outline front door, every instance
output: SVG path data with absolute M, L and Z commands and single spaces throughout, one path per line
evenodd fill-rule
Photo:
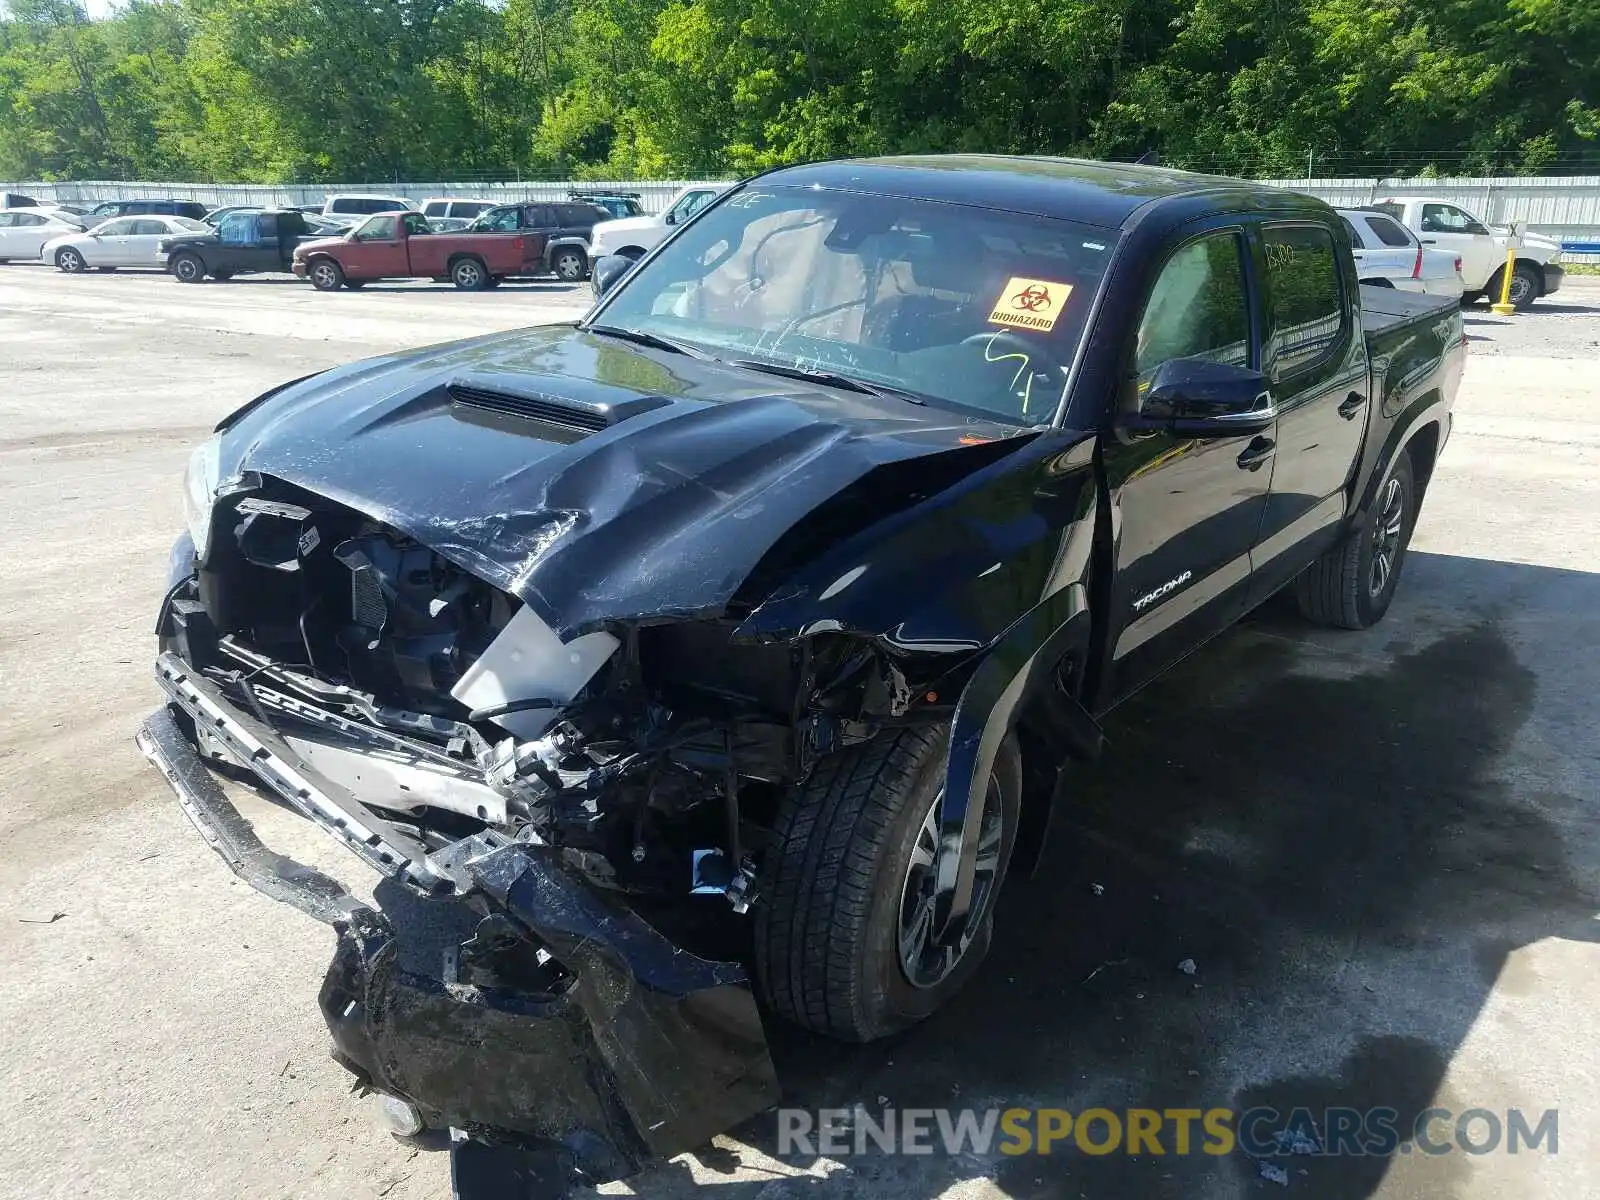
M 348 278 L 371 279 L 409 275 L 409 261 L 406 243 L 401 237 L 400 218 L 395 213 L 372 216 L 356 232 L 349 247 L 338 257 Z
M 1469 290 L 1483 290 L 1494 271 L 1504 262 L 1505 248 L 1497 244 L 1490 230 L 1469 213 L 1457 206 L 1441 203 L 1424 203 L 1421 207 L 1418 234 L 1424 245 L 1462 256 L 1462 276 Z
M 1254 562 L 1253 600 L 1265 599 L 1337 539 L 1348 507 L 1348 489 L 1366 433 L 1369 415 L 1369 374 L 1362 331 L 1353 322 L 1350 294 L 1358 284 L 1346 276 L 1329 227 L 1318 222 L 1268 222 L 1260 227 L 1258 249 L 1266 321 L 1265 370 L 1279 414 L 1277 458 Z
M 84 239 L 81 247 L 85 261 L 92 266 L 126 266 L 131 260 L 131 236 L 138 218 L 122 217 L 105 223 L 94 230 L 92 237 Z
M 1273 438 L 1269 435 L 1197 439 L 1157 432 L 1108 436 L 1103 452 L 1111 499 L 1117 565 L 1108 611 L 1108 642 L 1112 649 L 1101 692 L 1110 703 L 1127 695 L 1201 641 L 1230 624 L 1244 611 L 1251 568 L 1250 553 L 1259 529 L 1272 472 Z M 1128 369 L 1120 406 L 1138 408 L 1156 368 L 1173 359 L 1198 358 L 1258 368 L 1258 322 L 1252 300 L 1245 229 L 1238 223 L 1204 231 L 1176 249 L 1160 267 L 1147 294 L 1133 344 L 1128 347 Z

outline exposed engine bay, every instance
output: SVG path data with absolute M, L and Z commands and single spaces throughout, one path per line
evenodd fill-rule
M 278 731 L 299 760 L 435 850 L 488 830 L 508 839 L 553 845 L 593 884 L 647 896 L 722 891 L 740 912 L 749 906 L 763 836 L 782 788 L 803 775 L 817 755 L 872 735 L 881 722 L 905 718 L 913 692 L 900 668 L 866 640 L 825 632 L 797 644 L 734 641 L 732 620 L 632 624 L 563 641 L 530 607 L 372 518 L 278 481 L 262 478 L 260 486 L 221 502 L 207 562 L 171 602 L 171 638 L 184 662 L 219 686 L 232 703 Z

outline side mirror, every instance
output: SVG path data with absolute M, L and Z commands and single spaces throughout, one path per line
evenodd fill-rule
M 675 225 L 677 222 L 677 215 L 673 212 L 668 212 L 664 218 L 664 223 L 669 226 Z
M 1187 438 L 1217 438 L 1259 434 L 1272 429 L 1278 414 L 1264 375 L 1257 370 L 1201 359 L 1173 359 L 1158 366 L 1143 396 L 1140 411 L 1119 416 L 1118 427 L 1131 431 L 1164 431 Z
M 608 254 L 600 257 L 594 262 L 591 273 L 592 286 L 597 299 L 605 295 L 628 270 L 633 266 L 634 260 L 622 255 Z

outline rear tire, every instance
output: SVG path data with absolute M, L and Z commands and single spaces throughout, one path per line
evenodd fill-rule
M 451 265 L 450 272 L 451 280 L 458 289 L 468 291 L 480 291 L 486 289 L 489 276 L 487 268 L 482 261 L 476 258 L 461 258 Z
M 170 262 L 170 270 L 176 280 L 182 283 L 197 284 L 203 282 L 206 273 L 203 261 L 197 255 L 185 253 L 177 256 Z
M 345 275 L 339 264 L 331 258 L 319 257 L 310 263 L 307 274 L 314 288 L 323 291 L 336 291 L 346 283 Z
M 1395 592 L 1417 512 L 1415 480 L 1409 452 L 1400 453 L 1387 477 L 1379 486 L 1367 518 L 1298 577 L 1293 585 L 1301 613 L 1317 624 L 1354 630 L 1366 629 L 1384 617 Z
M 985 795 L 983 851 L 993 867 L 978 893 L 959 946 L 941 947 L 927 935 L 917 941 L 924 888 L 931 889 L 928 815 L 942 793 L 948 729 L 915 727 L 882 734 L 871 742 L 834 754 L 819 764 L 811 778 L 782 803 L 766 858 L 755 926 L 755 963 L 762 992 L 777 1014 L 817 1032 L 859 1043 L 887 1036 L 920 1021 L 945 1003 L 978 969 L 990 946 L 995 904 L 1009 859 L 1020 812 L 1021 764 L 1014 738 L 1005 739 Z
M 580 282 L 587 277 L 589 268 L 588 257 L 580 247 L 566 246 L 558 249 L 552 253 L 551 262 L 552 271 L 562 282 Z

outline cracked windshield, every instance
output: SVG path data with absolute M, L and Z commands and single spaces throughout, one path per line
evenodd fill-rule
M 893 197 L 775 187 L 740 192 L 690 226 L 599 312 L 596 326 L 651 334 L 716 358 L 953 409 L 974 416 L 1022 425 L 1047 423 L 1059 402 L 1114 241 L 1109 231 L 1068 221 Z

